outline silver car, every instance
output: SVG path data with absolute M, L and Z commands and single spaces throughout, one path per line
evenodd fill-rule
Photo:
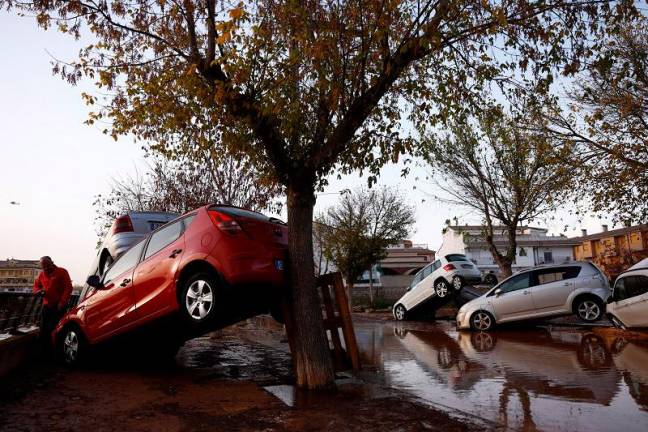
M 607 317 L 618 327 L 624 329 L 633 327 L 636 328 L 648 328 L 648 258 L 639 262 L 617 277 L 615 283 L 612 297 L 609 299 L 607 307 Z
M 153 231 L 159 227 L 180 216 L 179 214 L 170 212 L 154 212 L 132 211 L 117 217 L 105 237 L 97 253 L 97 256 L 92 265 L 90 275 L 102 275 L 118 257 L 136 243 L 147 234 Z
M 466 285 L 480 283 L 482 279 L 480 270 L 463 254 L 448 254 L 425 267 L 416 274 L 406 292 L 395 304 L 393 310 L 394 317 L 398 320 L 405 320 L 414 309 L 419 308 L 435 297 L 440 298 L 446 297 L 453 288 L 456 292 Z
M 605 302 L 611 293 L 607 278 L 594 264 L 587 262 L 574 262 L 569 264 L 542 266 L 517 273 L 501 282 L 485 294 L 467 303 L 458 310 L 457 325 L 459 329 L 471 329 L 479 331 L 489 331 L 495 324 L 524 320 L 572 314 L 576 314 L 582 321 L 591 322 L 599 320 L 604 313 Z

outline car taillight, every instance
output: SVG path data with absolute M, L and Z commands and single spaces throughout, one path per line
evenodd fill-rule
M 133 232 L 134 230 L 131 219 L 128 215 L 124 215 L 117 218 L 113 224 L 112 231 L 113 234 L 124 232 Z
M 234 234 L 238 233 L 242 231 L 242 229 L 238 222 L 232 217 L 224 213 L 212 210 L 208 212 L 214 224 L 222 231 L 230 234 Z
M 449 263 L 449 264 L 444 265 L 443 268 L 446 272 L 447 271 L 455 270 L 457 268 L 454 265 Z

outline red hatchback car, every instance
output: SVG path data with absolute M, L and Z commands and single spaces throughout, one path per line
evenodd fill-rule
M 89 346 L 141 330 L 155 329 L 160 337 L 157 342 L 173 353 L 188 339 L 260 313 L 272 312 L 275 317 L 279 316 L 281 291 L 286 282 L 284 269 L 287 251 L 287 225 L 281 221 L 250 210 L 225 205 L 210 205 L 190 212 L 150 233 L 116 260 L 102 278 L 91 276 L 88 280 L 89 287 L 80 300 L 62 319 L 53 333 L 53 341 L 66 363 L 74 364 L 84 357 Z

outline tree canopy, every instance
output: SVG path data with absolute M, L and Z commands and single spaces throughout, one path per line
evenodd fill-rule
M 375 264 L 386 256 L 386 249 L 409 236 L 415 221 L 415 211 L 396 190 L 384 187 L 377 190 L 359 189 L 342 196 L 339 203 L 331 207 L 316 219 L 318 225 L 317 230 L 321 238 L 320 244 L 324 257 L 335 265 L 345 278 L 350 291 L 358 278 Z M 352 292 L 348 292 L 350 301 Z
M 572 152 L 571 145 L 558 143 L 541 132 L 533 132 L 519 126 L 520 121 L 498 108 L 494 108 L 486 112 L 473 123 L 454 123 L 450 133 L 441 138 L 431 137 L 428 141 L 428 159 L 438 173 L 436 185 L 441 192 L 440 199 L 471 210 L 484 221 L 484 238 L 494 259 L 504 276 L 512 275 L 511 266 L 515 260 L 517 251 L 516 232 L 522 224 L 528 223 L 559 206 L 572 191 L 576 181 L 565 161 Z M 505 250 L 501 250 L 495 242 L 500 235 L 505 232 Z
M 648 222 L 648 203 L 645 198 L 648 194 L 648 20 L 643 20 L 633 26 L 629 26 L 618 33 L 606 38 L 604 45 L 582 74 L 570 94 L 571 110 L 566 112 L 555 107 L 545 111 L 543 130 L 562 140 L 576 144 L 576 152 L 573 157 L 580 169 L 580 189 L 590 197 L 593 212 L 612 214 L 615 221 L 627 224 Z

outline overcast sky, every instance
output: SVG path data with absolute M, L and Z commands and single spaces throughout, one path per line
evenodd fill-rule
M 75 283 L 82 283 L 95 253 L 96 236 L 94 228 L 93 196 L 109 191 L 110 178 L 132 174 L 136 167 L 144 166 L 142 149 L 130 139 L 122 138 L 116 142 L 101 133 L 101 127 L 83 125 L 88 110 L 79 96 L 82 90 L 93 92 L 91 85 L 73 87 L 51 74 L 50 53 L 60 59 L 73 59 L 80 45 L 70 38 L 53 31 L 45 32 L 37 28 L 33 18 L 21 18 L 0 10 L 0 163 L 0 258 L 37 259 L 43 255 L 51 255 L 56 263 L 68 269 Z M 386 166 L 378 184 L 398 186 L 417 209 L 416 232 L 412 235 L 413 242 L 426 244 L 437 250 L 441 243 L 441 230 L 446 219 L 459 215 L 461 223 L 479 222 L 478 218 L 466 214 L 465 210 L 452 208 L 432 200 L 421 191 L 432 191 L 433 186 L 424 181 L 426 170 L 420 167 L 406 178 L 401 178 L 399 166 Z M 355 174 L 341 180 L 331 179 L 326 194 L 318 196 L 317 212 L 335 203 L 338 197 L 334 192 L 367 184 Z M 600 231 L 600 222 L 592 218 L 584 224 L 592 232 Z M 560 233 L 565 222 L 556 221 L 545 224 L 555 233 Z M 21 205 L 10 205 L 14 200 Z M 567 233 L 574 235 L 577 229 Z

